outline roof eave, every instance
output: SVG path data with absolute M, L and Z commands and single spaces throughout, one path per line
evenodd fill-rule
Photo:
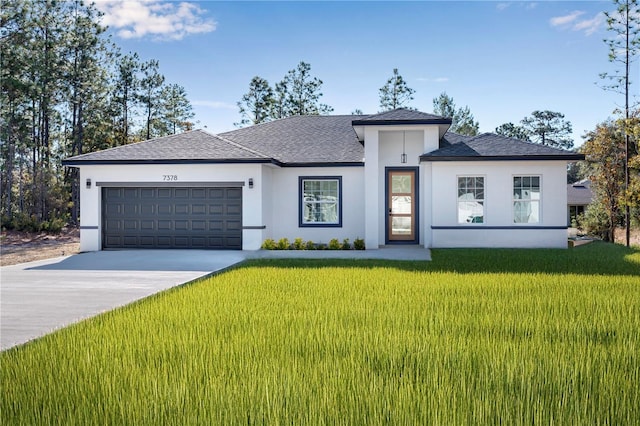
M 457 161 L 573 161 L 584 160 L 584 155 L 580 154 L 569 154 L 565 155 L 523 155 L 501 156 L 442 156 L 420 155 L 420 161 L 432 162 Z
M 75 160 L 71 158 L 62 161 L 62 165 L 69 167 L 77 167 L 87 165 L 119 165 L 164 164 L 240 164 L 255 163 L 259 164 L 270 163 L 278 165 L 282 164 L 278 161 L 270 158 L 258 159 L 138 159 L 116 160 Z
M 352 120 L 352 126 L 361 126 L 384 125 L 419 125 L 442 124 L 452 124 L 452 120 L 447 118 L 443 119 L 430 119 L 408 120 Z

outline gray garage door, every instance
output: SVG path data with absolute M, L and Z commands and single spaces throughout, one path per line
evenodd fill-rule
M 242 188 L 168 187 L 106 187 L 102 189 L 103 237 L 103 248 L 188 248 L 211 249 L 242 249 Z

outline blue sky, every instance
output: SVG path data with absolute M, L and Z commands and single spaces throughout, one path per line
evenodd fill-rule
M 583 134 L 608 117 L 623 100 L 621 95 L 604 91 L 598 85 L 600 72 L 612 70 L 603 38 L 608 36 L 602 11 L 613 9 L 611 1 L 517 2 L 458 1 L 386 2 L 228 2 L 111 1 L 101 0 L 97 6 L 106 13 L 104 20 L 122 51 L 137 51 L 143 60 L 157 59 L 168 82 L 184 86 L 193 105 L 200 127 L 215 133 L 231 130 L 240 119 L 236 103 L 247 90 L 252 76 L 259 75 L 274 84 L 301 61 L 310 62 L 313 74 L 324 81 L 322 102 L 332 105 L 335 114 L 350 114 L 356 107 L 367 113 L 378 112 L 379 90 L 395 67 L 416 92 L 411 106 L 426 112 L 432 112 L 432 99 L 445 90 L 459 106 L 469 105 L 483 132 L 509 121 L 516 123 L 535 110 L 561 111 L 573 124 L 575 145 L 581 145 Z M 633 69 L 635 78 L 640 74 L 637 62 Z

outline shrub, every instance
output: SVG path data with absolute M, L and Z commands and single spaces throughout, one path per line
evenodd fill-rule
M 579 215 L 577 219 L 580 228 L 584 230 L 588 234 L 608 241 L 612 240 L 609 234 L 609 216 L 600 203 L 591 203 L 586 209 L 584 215 Z
M 298 250 L 304 250 L 305 248 L 305 244 L 303 239 L 301 238 L 296 238 L 293 243 L 293 249 Z
M 275 250 L 276 248 L 276 242 L 272 239 L 265 239 L 261 246 L 261 249 L 268 250 Z
M 314 242 L 310 240 L 308 241 L 307 241 L 305 246 L 306 250 L 316 250 L 316 246 Z
M 351 246 L 350 242 L 348 238 L 345 238 L 342 243 L 341 248 L 343 250 L 351 250 Z
M 357 250 L 365 250 L 365 244 L 364 239 L 358 238 L 356 238 L 353 243 L 354 249 Z
M 286 238 L 282 238 L 277 242 L 277 246 L 276 249 L 279 250 L 289 250 L 290 248 L 290 244 L 288 239 Z
M 341 244 L 337 238 L 334 238 L 329 241 L 328 248 L 330 250 L 338 250 L 341 248 Z

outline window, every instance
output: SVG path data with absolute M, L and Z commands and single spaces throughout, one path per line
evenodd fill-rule
M 484 177 L 470 176 L 458 177 L 458 195 L 457 199 L 458 223 L 484 223 Z
M 514 223 L 539 223 L 540 219 L 540 176 L 515 176 L 513 179 L 513 213 Z
M 320 226 L 341 227 L 341 185 L 342 181 L 341 177 L 300 177 L 300 209 L 299 226 L 304 227 Z

